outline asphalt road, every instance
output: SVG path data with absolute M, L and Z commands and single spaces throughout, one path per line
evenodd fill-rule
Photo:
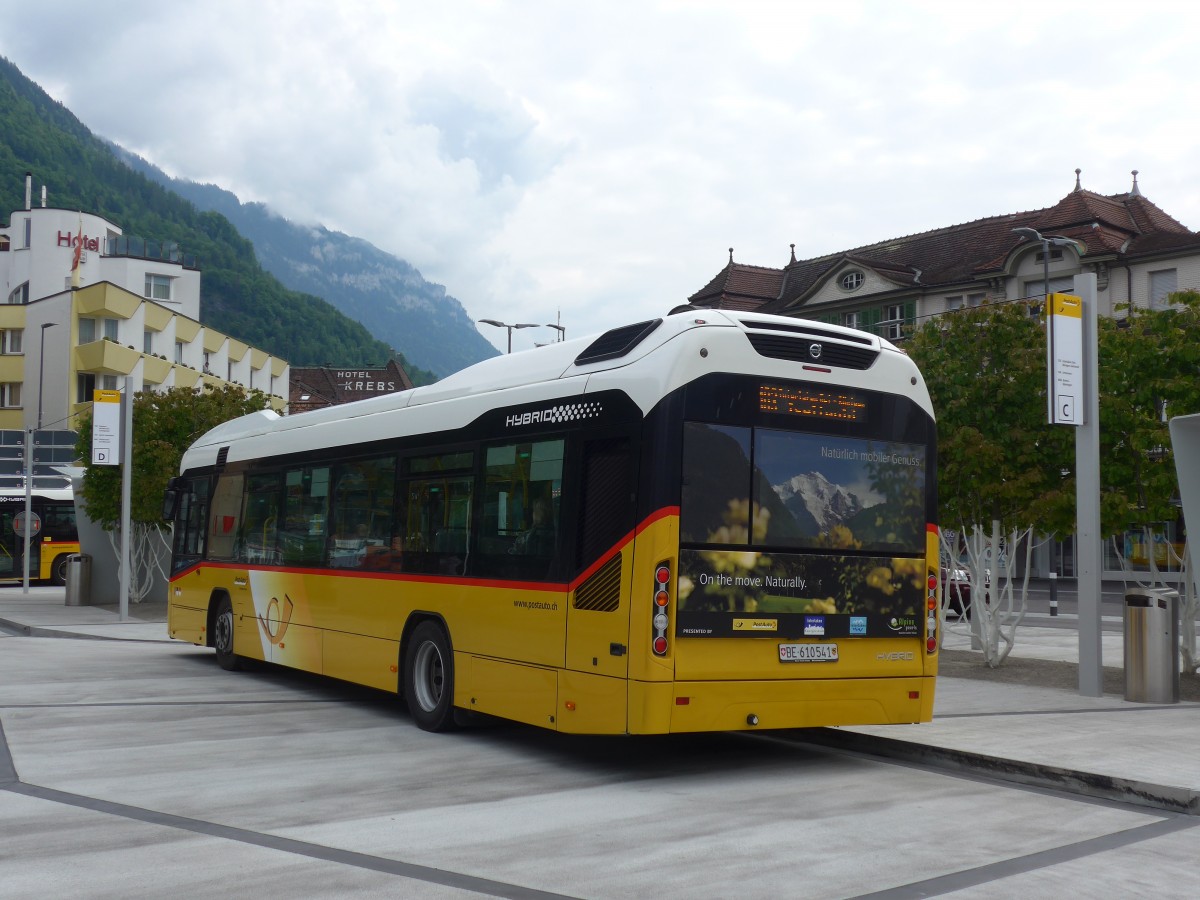
M 804 733 L 643 738 L 572 738 L 521 726 L 497 724 L 436 736 L 417 730 L 394 698 L 282 669 L 233 674 L 218 669 L 210 651 L 170 642 L 93 641 L 9 636 L 0 644 L 0 897 L 341 897 L 546 897 L 629 898 L 929 896 L 963 890 L 972 897 L 1150 894 L 1175 897 L 1192 883 L 1200 830 L 1142 809 L 829 750 L 804 741 Z

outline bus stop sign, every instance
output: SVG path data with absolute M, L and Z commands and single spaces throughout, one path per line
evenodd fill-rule
M 16 514 L 13 521 L 13 527 L 16 534 L 23 537 L 25 533 L 25 527 L 26 513 L 23 511 Z M 35 511 L 30 514 L 30 528 L 29 533 L 31 537 L 40 534 L 42 523 L 40 517 Z

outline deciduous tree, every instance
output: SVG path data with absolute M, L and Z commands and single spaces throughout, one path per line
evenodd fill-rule
M 972 630 L 980 639 L 988 665 L 998 665 L 1011 649 L 1016 628 L 1025 612 L 1025 585 L 1014 595 L 1011 577 L 1016 547 L 1032 532 L 1066 535 L 1073 519 L 1074 497 L 1070 477 L 1070 430 L 1046 424 L 1045 336 L 1038 318 L 1022 303 L 1007 303 L 957 311 L 929 321 L 905 345 L 926 377 L 938 422 L 939 515 L 942 527 L 955 529 L 957 546 L 948 549 L 953 558 L 960 549 L 969 555 L 973 598 Z
M 130 601 L 139 603 L 151 588 L 155 569 L 165 573 L 164 562 L 169 552 L 167 536 L 170 525 L 161 518 L 162 499 L 168 479 L 178 473 L 182 453 L 198 437 L 224 421 L 269 407 L 268 397 L 258 391 L 247 393 L 233 385 L 212 386 L 206 383 L 199 391 L 176 387 L 163 392 L 142 391 L 134 396 L 131 502 L 131 556 Z M 109 533 L 114 553 L 118 553 L 121 516 L 121 466 L 88 466 L 83 481 L 82 494 L 89 516 Z M 81 459 L 91 459 L 91 413 L 83 415 L 76 449 Z

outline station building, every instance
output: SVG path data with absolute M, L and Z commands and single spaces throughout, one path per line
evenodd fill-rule
M 1135 169 L 1130 190 L 1105 196 L 1082 187 L 1077 169 L 1075 187 L 1065 197 L 1045 209 L 1004 214 L 887 240 L 811 259 L 797 259 L 793 243 L 790 259 L 779 268 L 735 263 L 731 248 L 728 262 L 709 283 L 687 299 L 694 306 L 758 311 L 810 319 L 870 331 L 893 341 L 902 341 L 909 328 L 926 318 L 966 307 L 1026 298 L 1042 300 L 1048 268 L 1050 292 L 1069 291 L 1075 275 L 1090 272 L 1097 276 L 1099 315 L 1123 317 L 1125 307 L 1162 308 L 1170 292 L 1200 288 L 1200 233 L 1189 230 L 1142 194 Z M 1074 242 L 1052 247 L 1045 263 L 1042 242 L 1013 232 L 1017 228 L 1032 229 L 1043 236 L 1068 237 Z

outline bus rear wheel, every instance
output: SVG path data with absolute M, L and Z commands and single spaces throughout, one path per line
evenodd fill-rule
M 226 595 L 219 599 L 213 623 L 213 643 L 218 664 L 224 670 L 235 671 L 242 668 L 241 659 L 234 653 L 234 618 L 231 601 Z
M 406 654 L 404 692 L 406 702 L 415 723 L 424 730 L 434 732 L 452 730 L 455 726 L 453 710 L 453 658 L 448 637 L 440 625 L 431 621 L 424 621 L 415 628 L 410 638 Z

